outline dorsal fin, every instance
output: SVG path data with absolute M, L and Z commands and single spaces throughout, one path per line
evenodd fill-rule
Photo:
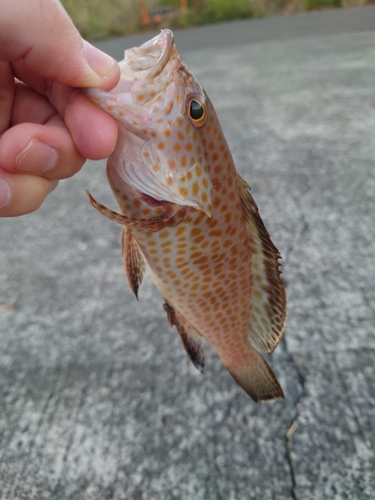
M 165 310 L 167 313 L 168 320 L 171 326 L 176 326 L 179 333 L 185 349 L 190 359 L 196 368 L 203 374 L 205 359 L 201 336 L 197 330 L 177 311 L 166 301 L 163 304 Z
M 128 279 L 129 285 L 138 300 L 138 290 L 143 280 L 144 275 L 146 271 L 146 263 L 138 244 L 130 231 L 124 227 L 123 227 L 120 234 L 120 240 L 124 263 L 125 273 Z
M 284 331 L 286 319 L 286 294 L 283 282 L 280 278 L 279 261 L 281 257 L 276 247 L 274 246 L 259 214 L 258 208 L 250 193 L 250 187 L 238 174 L 238 179 L 241 202 L 245 214 L 252 261 L 253 283 L 251 307 L 249 322 L 249 337 L 252 344 L 261 351 L 268 353 L 272 352 L 280 340 Z

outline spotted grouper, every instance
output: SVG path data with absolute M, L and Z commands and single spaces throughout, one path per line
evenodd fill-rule
M 154 282 L 164 299 L 164 306 L 170 325 L 177 328 L 188 356 L 196 367 L 203 373 L 204 363 L 202 336 L 208 341 L 238 384 L 256 401 L 283 397 L 283 392 L 273 372 L 259 352 L 271 353 L 283 334 L 286 317 L 286 296 L 279 268 L 280 254 L 273 244 L 260 216 L 248 184 L 237 174 L 230 151 L 222 132 L 215 110 L 202 86 L 182 61 L 174 43 L 173 32 L 164 29 L 159 35 L 137 48 L 126 50 L 124 60 L 120 63 L 121 77 L 119 84 L 109 94 L 93 88 L 87 91 L 91 100 L 118 120 L 119 126 L 118 143 L 107 164 L 108 179 L 118 204 L 120 213 L 111 210 L 99 203 L 88 193 L 92 205 L 107 218 L 122 225 L 121 241 L 125 270 L 130 287 L 137 297 L 147 264 Z

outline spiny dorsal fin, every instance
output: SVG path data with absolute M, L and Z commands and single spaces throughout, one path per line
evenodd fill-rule
M 241 202 L 246 218 L 249 241 L 252 260 L 253 284 L 251 308 L 249 320 L 249 337 L 252 344 L 261 351 L 269 353 L 274 350 L 281 338 L 285 327 L 286 317 L 286 294 L 283 282 L 280 278 L 279 261 L 281 257 L 276 247 L 274 246 L 259 214 L 258 208 L 250 193 L 250 187 L 238 174 L 238 179 Z
M 129 285 L 138 300 L 138 290 L 143 280 L 144 275 L 146 271 L 146 263 L 142 253 L 135 239 L 130 231 L 123 227 L 120 234 L 120 240 L 124 263 L 125 273 L 128 279 Z
M 179 313 L 173 309 L 173 308 L 166 300 L 163 305 L 165 310 L 167 313 L 168 320 L 171 326 L 176 326 L 182 340 L 185 349 L 190 359 L 196 368 L 203 374 L 205 359 L 201 336 L 197 330 Z

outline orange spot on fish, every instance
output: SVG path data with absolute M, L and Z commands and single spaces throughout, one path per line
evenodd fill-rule
M 192 192 L 193 196 L 197 196 L 199 192 L 199 186 L 198 182 L 194 182 L 193 186 L 192 187 Z
M 169 129 L 165 129 L 164 132 L 165 137 L 169 138 L 171 135 L 171 133 Z
M 182 126 L 183 124 L 183 117 L 179 116 L 181 117 L 178 117 L 176 121 L 177 121 L 178 126 Z
M 159 150 L 163 150 L 165 147 L 165 143 L 161 142 L 159 143 L 158 143 L 157 147 Z
M 181 158 L 181 166 L 186 166 L 187 160 L 185 155 L 184 154 Z
M 185 150 L 187 151 L 191 151 L 192 149 L 192 147 L 191 143 L 187 143 L 185 146 Z
M 204 192 L 201 197 L 203 203 L 205 203 L 209 200 L 208 199 L 207 193 Z
M 176 143 L 177 144 L 174 144 L 173 148 L 176 153 L 179 152 L 180 149 L 180 145 Z
M 139 94 L 137 98 L 138 101 L 140 102 L 144 100 L 144 95 L 143 94 Z
M 177 135 L 178 137 L 181 141 L 184 140 L 184 134 L 180 131 L 178 131 Z
M 179 226 L 175 232 L 175 235 L 178 236 L 182 235 L 185 232 L 186 228 L 185 226 L 180 226 L 180 228 Z
M 170 169 L 174 169 L 176 165 L 175 161 L 172 159 L 168 159 L 168 162 L 167 162 Z
M 199 166 L 198 164 L 195 169 L 196 174 L 199 178 L 202 174 L 202 172 L 200 167 Z
M 205 236 L 201 235 L 197 237 L 193 240 L 195 244 L 198 244 L 202 242 L 205 238 Z
M 187 198 L 188 193 L 187 189 L 182 187 L 182 188 L 179 189 L 179 192 L 181 196 L 185 198 L 186 196 Z
M 207 227 L 208 226 L 211 228 L 213 228 L 217 226 L 218 222 L 218 220 L 216 219 L 211 218 L 209 219 L 208 219 L 206 223 L 207 223 Z
M 210 231 L 209 231 L 208 235 L 210 236 L 208 237 L 221 237 L 223 233 L 223 231 L 219 229 L 215 229 Z

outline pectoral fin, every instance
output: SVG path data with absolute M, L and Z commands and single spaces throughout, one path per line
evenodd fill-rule
M 91 194 L 87 189 L 86 191 L 88 196 L 91 204 L 100 214 L 104 216 L 110 220 L 119 224 L 127 226 L 133 228 L 144 228 L 150 231 L 158 231 L 165 227 L 165 222 L 171 219 L 171 215 L 165 212 L 159 216 L 148 219 L 138 219 L 132 218 L 114 211 L 108 208 L 95 200 Z
M 283 282 L 280 278 L 279 261 L 280 255 L 276 247 L 274 246 L 259 214 L 258 208 L 250 193 L 250 186 L 238 175 L 238 180 L 241 202 L 246 219 L 252 263 L 253 281 L 251 308 L 249 320 L 249 338 L 252 344 L 261 351 L 268 353 L 272 352 L 280 340 L 284 331 L 286 319 L 286 294 Z
M 125 273 L 128 279 L 129 285 L 138 300 L 138 290 L 143 280 L 144 275 L 146 271 L 146 263 L 138 244 L 130 231 L 123 227 L 120 234 L 120 240 L 124 263 Z
M 197 330 L 180 314 L 176 311 L 165 301 L 163 305 L 165 310 L 167 313 L 168 320 L 171 326 L 176 326 L 179 333 L 185 349 L 190 359 L 196 368 L 203 374 L 205 359 L 201 336 Z

